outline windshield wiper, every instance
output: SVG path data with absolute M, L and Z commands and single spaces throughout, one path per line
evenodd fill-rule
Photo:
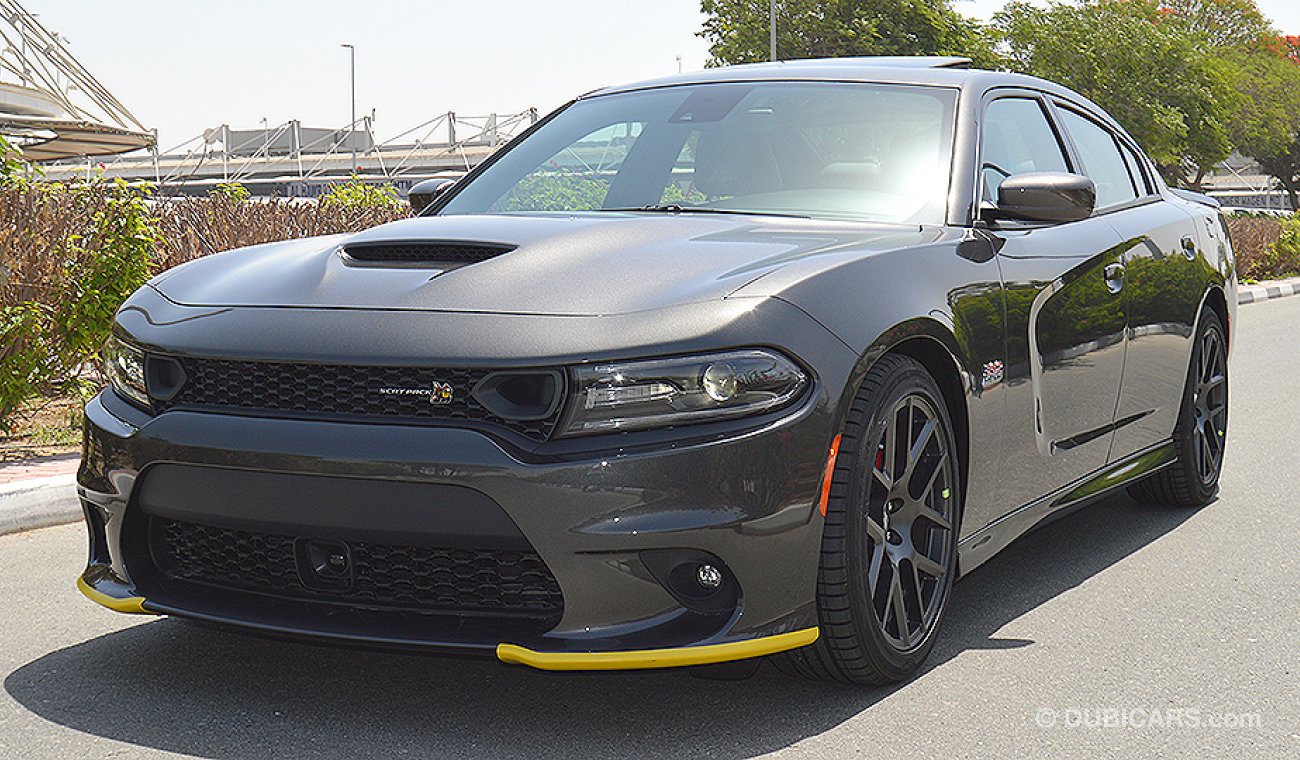
M 810 216 L 802 214 L 767 211 L 723 209 L 708 207 L 692 206 L 684 206 L 677 204 L 664 204 L 662 205 L 649 205 L 637 207 L 613 208 L 598 209 L 602 211 L 623 212 L 674 213 L 697 213 L 768 216 L 810 219 Z

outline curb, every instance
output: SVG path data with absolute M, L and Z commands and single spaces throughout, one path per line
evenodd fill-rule
M 1300 277 L 1280 280 L 1258 285 L 1240 286 L 1238 290 L 1238 304 L 1247 304 L 1294 295 L 1300 295 Z
M 51 477 L 26 479 L 0 486 L 0 536 L 39 528 L 65 524 L 81 519 L 82 511 L 76 489 L 75 476 L 69 474 Z

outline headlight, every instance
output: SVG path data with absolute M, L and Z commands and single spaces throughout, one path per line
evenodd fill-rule
M 122 341 L 116 337 L 110 337 L 103 350 L 105 372 L 113 388 L 121 395 L 148 409 L 150 404 L 145 377 L 145 357 L 142 351 Z
M 621 430 L 630 430 L 728 419 L 774 410 L 798 398 L 808 383 L 807 377 L 792 361 L 772 351 L 754 349 L 707 355 L 588 365 L 574 368 L 574 386 L 560 435 L 577 435 Z

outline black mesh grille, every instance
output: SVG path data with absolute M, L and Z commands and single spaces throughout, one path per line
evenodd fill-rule
M 490 372 L 482 370 L 405 367 L 375 367 L 295 363 L 255 362 L 184 358 L 179 360 L 187 380 L 171 400 L 154 402 L 159 412 L 178 407 L 192 407 L 234 411 L 247 410 L 306 416 L 357 417 L 417 421 L 481 422 L 505 428 L 537 441 L 547 440 L 557 423 L 558 411 L 542 420 L 508 420 L 495 416 L 471 396 L 472 388 Z M 431 403 L 430 392 L 440 384 L 450 385 L 452 399 L 447 403 Z
M 464 265 L 482 262 L 513 250 L 514 246 L 484 243 L 440 242 L 416 242 L 359 243 L 346 246 L 343 251 L 352 259 L 365 262 L 434 263 Z
M 559 619 L 564 602 L 556 579 L 539 556 L 532 550 L 490 549 L 454 549 L 392 545 L 355 541 L 344 542 L 350 554 L 351 580 L 346 589 L 326 590 L 305 586 L 299 572 L 303 539 L 292 536 L 230 529 L 154 517 L 150 531 L 151 552 L 160 571 L 169 579 L 299 598 L 327 600 L 362 606 L 434 613 L 490 614 L 495 613 Z

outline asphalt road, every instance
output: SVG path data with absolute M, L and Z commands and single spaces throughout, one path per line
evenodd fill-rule
M 0 757 L 128 757 L 176 754 L 210 757 L 527 756 L 749 756 L 767 753 L 829 757 L 1300 757 L 1300 536 L 1300 296 L 1243 307 L 1231 365 L 1232 399 L 1228 458 L 1218 501 L 1199 511 L 1169 510 L 1114 497 L 1033 533 L 960 582 L 945 627 L 926 673 L 895 689 L 858 689 L 786 678 L 768 666 L 748 682 L 704 682 L 679 672 L 551 675 L 482 662 L 328 648 L 249 637 L 170 620 L 121 617 L 83 600 L 71 584 L 84 559 L 83 529 L 73 525 L 0 538 Z

